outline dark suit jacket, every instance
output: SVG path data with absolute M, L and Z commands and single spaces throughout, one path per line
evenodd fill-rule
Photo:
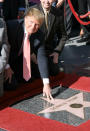
M 41 29 L 41 30 L 45 35 L 45 44 L 46 50 L 48 50 L 52 52 L 54 50 L 58 52 L 60 52 L 64 46 L 67 38 L 67 36 L 64 25 L 64 21 L 63 17 L 62 12 L 59 7 L 58 9 L 52 6 L 48 17 L 48 25 L 49 27 L 48 32 L 46 27 L 45 20 L 44 22 L 40 29 Z M 52 44 L 52 42 L 54 38 L 54 36 L 57 32 L 58 33 L 61 35 L 61 38 L 58 44 L 54 49 L 54 46 Z M 35 7 L 42 11 L 44 13 L 43 9 L 42 8 L 41 4 L 38 4 L 33 7 Z
M 18 14 L 18 9 L 21 7 L 25 7 L 25 0 L 4 0 L 4 4 L 3 8 L 4 12 L 3 11 L 5 19 L 5 20 L 16 19 Z
M 7 22 L 8 36 L 11 47 L 10 58 L 9 63 L 10 61 L 10 65 L 11 64 L 17 60 L 18 56 L 18 54 L 22 45 L 23 41 L 24 33 L 24 25 L 23 20 L 12 20 L 14 21 L 9 21 Z M 45 54 L 44 45 L 43 43 L 42 45 L 42 41 L 44 41 L 44 37 L 42 32 L 38 30 L 38 32 L 31 35 L 30 38 L 30 42 L 31 50 L 32 54 L 34 52 L 37 56 L 38 65 L 41 77 L 44 78 L 48 78 L 48 73 L 47 58 Z

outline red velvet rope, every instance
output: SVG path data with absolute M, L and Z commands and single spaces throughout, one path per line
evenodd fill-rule
M 80 18 L 84 18 L 90 15 L 90 11 L 85 14 L 80 16 Z
M 72 4 L 71 1 L 72 0 L 68 0 L 68 3 L 73 14 L 79 23 L 83 25 L 89 25 L 90 23 L 90 21 L 86 22 L 85 22 L 80 19 L 81 18 L 84 18 L 90 14 L 90 12 L 89 12 L 84 15 L 80 16 L 80 17 L 79 19 L 79 16 L 74 9 Z

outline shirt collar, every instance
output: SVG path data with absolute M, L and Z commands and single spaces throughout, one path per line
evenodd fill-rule
M 28 35 L 28 31 L 27 33 L 26 28 L 24 28 L 24 34 L 29 36 L 32 36 L 30 34 Z
M 24 33 L 27 34 L 28 32 L 27 33 L 26 28 L 24 28 Z

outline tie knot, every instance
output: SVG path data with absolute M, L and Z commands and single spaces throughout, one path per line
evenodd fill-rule
M 45 15 L 48 15 L 50 13 L 47 11 L 45 11 Z

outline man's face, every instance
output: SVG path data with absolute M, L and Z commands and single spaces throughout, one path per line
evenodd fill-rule
M 39 21 L 38 20 L 37 21 L 35 17 L 31 16 L 26 16 L 25 19 L 25 27 L 26 31 L 30 34 L 37 32 L 38 28 L 39 30 L 40 25 Z
M 40 0 L 42 5 L 45 10 L 49 10 L 52 4 L 55 0 Z

